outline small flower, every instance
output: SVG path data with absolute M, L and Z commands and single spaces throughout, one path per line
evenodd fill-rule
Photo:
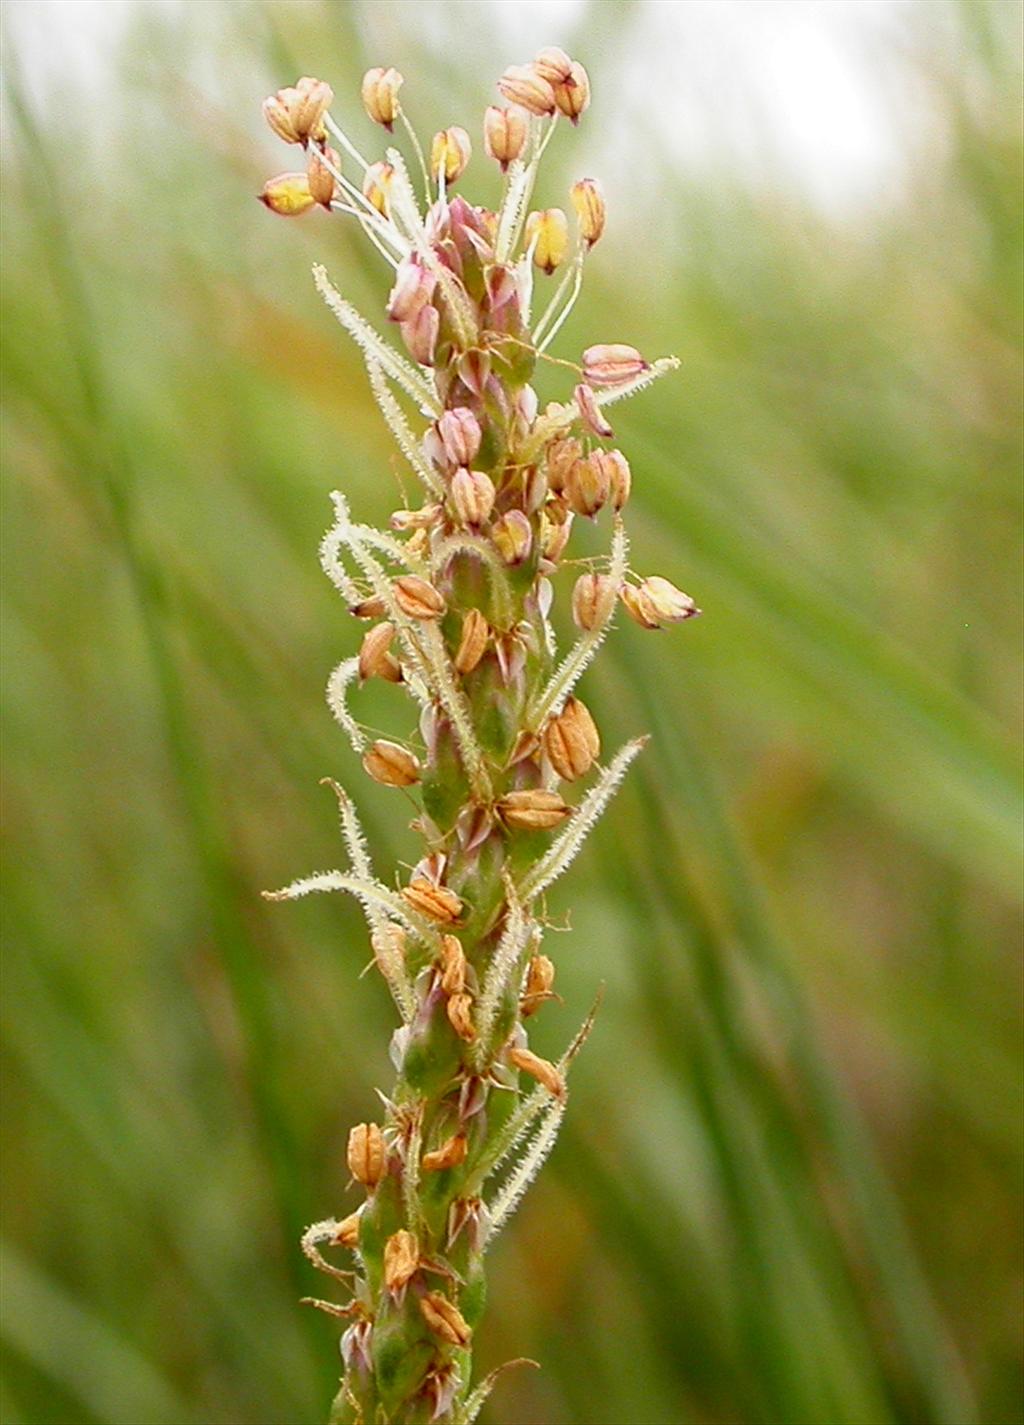
M 491 538 L 503 561 L 511 567 L 523 563 L 529 555 L 532 545 L 532 530 L 529 520 L 520 510 L 514 509 L 501 516 L 491 528 Z
M 488 643 L 491 631 L 486 619 L 477 609 L 469 609 L 464 617 L 460 641 L 454 660 L 456 671 L 463 675 L 469 674 L 479 663 Z
M 460 1165 L 465 1161 L 467 1154 L 467 1139 L 465 1134 L 457 1133 L 450 1137 L 436 1149 L 423 1155 L 422 1168 L 424 1172 L 433 1172 L 444 1171 Z
M 453 466 L 469 466 L 479 451 L 482 437 L 479 423 L 473 412 L 466 407 L 456 407 L 444 412 L 437 423 L 437 428 L 445 454 Z
M 391 132 L 399 110 L 398 92 L 404 81 L 402 75 L 393 67 L 376 67 L 366 71 L 361 84 L 361 96 L 364 107 L 370 119 Z
M 567 781 L 577 780 L 589 771 L 600 752 L 600 736 L 590 712 L 579 699 L 569 698 L 561 713 L 551 719 L 544 730 L 543 743 L 548 759 L 558 776 Z
M 589 77 L 583 65 L 574 61 L 571 65 L 570 79 L 553 85 L 555 100 L 558 110 L 575 125 L 584 111 L 590 106 L 590 86 Z
M 408 886 L 402 888 L 401 894 L 410 906 L 430 919 L 445 923 L 453 923 L 457 921 L 463 906 L 461 899 L 447 887 L 435 885 L 425 878 L 420 877 L 412 880 Z
M 456 1034 L 466 1042 L 473 1042 L 477 1036 L 472 1017 L 472 997 L 467 993 L 461 992 L 450 996 L 447 1002 L 447 1013 L 449 1021 Z
M 478 528 L 484 524 L 491 514 L 495 499 L 495 488 L 489 477 L 483 472 L 460 468 L 452 478 L 451 487 L 451 503 L 460 522 L 470 528 Z
M 317 203 L 310 189 L 307 173 L 292 172 L 281 174 L 267 181 L 258 196 L 259 200 L 271 211 L 281 216 L 297 216 L 307 211 Z
M 395 635 L 395 628 L 392 623 L 385 621 L 372 627 L 364 637 L 358 657 L 359 675 L 363 681 L 373 677 L 378 677 L 390 682 L 400 682 L 402 678 L 401 668 L 396 658 L 389 651 Z
M 465 129 L 459 126 L 453 126 L 434 135 L 430 155 L 430 165 L 432 176 L 437 180 L 443 174 L 446 185 L 451 185 L 460 178 L 468 164 L 472 150 L 470 137 Z
M 376 1123 L 364 1123 L 354 1126 L 350 1131 L 347 1149 L 347 1163 L 353 1178 L 368 1187 L 375 1187 L 384 1175 L 386 1164 L 386 1152 L 382 1131 Z
M 363 766 L 369 776 L 382 785 L 394 787 L 408 787 L 420 781 L 420 763 L 416 756 L 399 744 L 382 739 L 374 742 L 363 758 Z
M 529 214 L 525 229 L 525 240 L 528 247 L 532 246 L 534 264 L 549 275 L 563 262 L 568 244 L 568 222 L 561 209 L 553 208 Z
M 576 182 L 572 187 L 570 194 L 581 236 L 590 248 L 602 237 L 606 221 L 606 202 L 600 185 L 595 179 L 585 178 Z
M 394 177 L 394 169 L 392 165 L 381 160 L 370 165 L 365 172 L 362 184 L 362 193 L 377 211 L 386 217 L 389 212 L 391 187 Z
M 513 1067 L 529 1074 L 545 1087 L 555 1098 L 562 1099 L 565 1094 L 565 1082 L 563 1076 L 556 1066 L 525 1048 L 513 1046 L 506 1051 L 506 1058 Z
M 307 180 L 310 193 L 317 203 L 329 210 L 336 191 L 336 179 L 315 148 L 310 151 L 307 166 Z M 336 151 L 330 148 L 324 148 L 323 155 L 336 170 L 340 168 L 340 158 Z
M 396 602 L 401 610 L 407 617 L 418 620 L 431 620 L 439 618 L 444 614 L 446 607 L 443 597 L 432 585 L 418 575 L 404 575 L 392 582 Z
M 307 145 L 310 140 L 321 142 L 326 138 L 324 115 L 333 100 L 333 90 L 323 81 L 305 75 L 296 84 L 282 89 L 264 101 L 263 112 L 272 130 L 286 142 Z
M 615 581 L 609 576 L 597 574 L 584 574 L 576 581 L 572 596 L 572 610 L 574 621 L 581 630 L 590 631 L 603 625 L 610 615 L 618 592 Z
M 405 1229 L 399 1229 L 386 1240 L 383 1256 L 383 1271 L 385 1286 L 394 1296 L 399 1296 L 419 1268 L 420 1259 L 419 1244 L 414 1234 Z
M 649 629 L 656 629 L 668 624 L 680 622 L 699 615 L 701 611 L 692 599 L 667 580 L 659 576 L 652 576 L 642 581 L 638 588 L 625 584 L 621 591 L 622 600 L 628 612 L 640 626 Z
M 571 511 L 583 517 L 595 517 L 608 500 L 610 491 L 608 474 L 602 462 L 597 458 L 602 452 L 595 452 L 588 456 L 574 461 L 566 478 L 564 496 Z
M 467 1346 L 471 1338 L 471 1330 L 456 1306 L 440 1293 L 429 1292 L 419 1299 L 421 1312 L 429 1328 L 442 1339 L 452 1345 L 459 1347 Z
M 590 347 L 583 354 L 583 368 L 586 381 L 594 387 L 606 387 L 622 384 L 635 378 L 649 369 L 649 365 L 636 348 L 624 344 L 603 344 Z
M 498 83 L 498 88 L 508 101 L 523 108 L 533 115 L 541 117 L 555 113 L 556 108 L 555 93 L 550 83 L 532 65 L 520 66 L 514 65 L 507 67 Z
M 571 814 L 571 809 L 557 792 L 535 788 L 510 792 L 498 802 L 498 810 L 506 824 L 513 828 L 532 831 L 553 829 Z
M 510 163 L 521 157 L 525 149 L 529 131 L 529 113 L 517 104 L 506 108 L 491 106 L 485 111 L 484 126 L 484 144 L 487 155 L 498 162 L 503 172 L 507 169 Z

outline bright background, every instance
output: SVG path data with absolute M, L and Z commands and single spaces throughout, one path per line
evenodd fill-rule
M 377 980 L 356 978 L 368 954 L 357 910 L 338 899 L 268 907 L 257 891 L 340 860 L 327 773 L 355 789 L 385 876 L 413 845 L 390 794 L 366 783 L 322 702 L 327 672 L 358 638 L 315 561 L 335 484 L 369 520 L 401 504 L 395 462 L 353 349 L 317 300 L 307 272 L 318 258 L 368 314 L 380 310 L 385 276 L 340 219 L 274 220 L 251 195 L 291 159 L 259 117 L 263 95 L 305 72 L 327 77 L 362 146 L 381 145 L 356 99 L 363 68 L 394 62 L 420 130 L 479 122 L 499 70 L 556 41 L 588 64 L 596 97 L 578 132 L 558 135 L 538 197 L 552 204 L 585 172 L 605 181 L 611 218 L 559 355 L 603 338 L 682 357 L 683 369 L 616 415 L 636 476 L 630 517 L 637 568 L 670 576 L 700 601 L 705 618 L 660 636 L 623 626 L 584 685 L 610 745 L 646 729 L 653 742 L 552 907 L 573 929 L 552 939 L 566 1004 L 544 1012 L 534 1042 L 555 1053 L 605 982 L 604 1009 L 578 1069 L 568 1126 L 548 1168 L 492 1257 L 492 1305 L 478 1344 L 482 1367 L 530 1354 L 544 1370 L 509 1374 L 488 1407 L 491 1425 L 1003 1425 L 1020 1420 L 1021 1130 L 1019 926 L 1021 7 L 1013 0 L 699 0 L 626 3 L 7 0 L 4 153 L 6 916 L 4 1215 L 4 1425 L 306 1425 L 323 1417 L 339 1367 L 333 1324 L 294 1303 L 322 1286 L 296 1252 L 303 1224 L 346 1207 L 343 1137 L 387 1082 L 391 1011 Z M 497 178 L 478 155 L 463 188 L 493 202 Z

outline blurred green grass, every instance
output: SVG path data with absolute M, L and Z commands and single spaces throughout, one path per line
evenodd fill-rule
M 594 4 L 556 35 L 589 64 L 597 97 L 579 139 L 595 172 L 608 126 L 638 135 L 658 218 L 617 208 L 559 352 L 605 337 L 684 357 L 683 373 L 615 412 L 617 434 L 634 461 L 634 563 L 677 579 L 707 610 L 701 621 L 658 638 L 624 626 L 586 685 L 609 745 L 646 728 L 655 740 L 552 908 L 573 930 L 553 938 L 566 1005 L 537 1026 L 540 1048 L 557 1049 L 604 980 L 608 991 L 554 1159 L 496 1252 L 481 1364 L 529 1354 L 545 1369 L 504 1379 L 488 1418 L 525 1424 L 999 1425 L 1020 1419 L 1020 584 L 1021 165 L 1019 5 L 992 2 L 904 6 L 905 73 L 929 107 L 903 192 L 856 215 L 827 217 L 781 185 L 685 167 L 650 138 L 637 96 L 610 113 L 628 40 L 650 6 Z M 352 351 L 311 292 L 308 264 L 321 257 L 366 312 L 380 307 L 383 277 L 342 224 L 270 221 L 250 196 L 281 158 L 257 114 L 260 97 L 300 72 L 322 73 L 344 97 L 385 42 L 424 126 L 473 119 L 505 62 L 482 7 L 433 7 L 460 44 L 427 45 L 402 4 L 246 3 L 139 7 L 101 89 L 48 91 L 7 36 L 4 248 L 6 993 L 4 997 L 4 1422 L 8 1425 L 289 1425 L 321 1418 L 338 1369 L 332 1325 L 295 1307 L 312 1282 L 294 1248 L 302 1224 L 344 1206 L 343 1134 L 388 1078 L 389 1007 L 376 981 L 355 979 L 366 955 L 357 911 L 337 901 L 268 909 L 257 891 L 338 859 L 331 800 L 315 783 L 327 773 L 354 787 L 383 868 L 410 851 L 401 811 L 363 783 L 321 700 L 326 673 L 355 639 L 314 558 L 335 484 L 371 519 L 401 503 L 397 467 Z M 563 135 L 539 198 L 555 203 L 585 162 Z

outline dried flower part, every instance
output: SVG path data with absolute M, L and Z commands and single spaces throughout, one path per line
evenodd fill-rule
M 454 1346 L 463 1347 L 468 1345 L 472 1334 L 470 1329 L 458 1308 L 439 1292 L 427 1292 L 420 1300 L 420 1310 L 429 1328 L 443 1340 Z
M 544 729 L 543 742 L 545 752 L 558 777 L 568 781 L 578 780 L 589 771 L 600 752 L 600 740 L 597 728 L 589 711 L 579 699 L 570 698 L 561 713 L 552 718 Z
M 589 247 L 597 243 L 603 234 L 605 228 L 607 215 L 606 202 L 601 186 L 596 179 L 584 178 L 572 185 L 570 195 L 581 237 Z
M 375 595 L 349 606 L 348 611 L 352 616 L 361 619 L 382 619 L 387 611 L 387 606 L 383 599 Z
M 582 64 L 572 61 L 568 79 L 553 85 L 555 101 L 559 112 L 576 125 L 581 115 L 589 106 L 591 98 L 589 76 Z
M 572 82 L 573 61 L 563 49 L 555 46 L 549 46 L 541 50 L 536 56 L 533 62 L 533 69 L 553 86 Z
M 456 1034 L 466 1042 L 472 1042 L 477 1038 L 477 1033 L 472 1016 L 473 997 L 467 993 L 462 992 L 451 995 L 447 1002 L 447 1013 L 449 1021 Z
M 368 166 L 362 181 L 361 190 L 364 196 L 383 216 L 388 217 L 390 210 L 390 193 L 394 178 L 394 167 L 387 162 L 379 161 Z
M 529 521 L 522 511 L 513 509 L 496 520 L 491 531 L 491 538 L 503 561 L 510 566 L 521 564 L 528 558 L 532 545 L 532 529 Z
M 469 467 L 480 449 L 482 435 L 479 422 L 471 410 L 466 407 L 457 407 L 443 413 L 436 426 L 446 460 L 454 467 Z
M 568 246 L 568 223 L 564 211 L 555 208 L 530 213 L 526 222 L 525 239 L 528 247 L 532 247 L 534 264 L 550 276 L 564 260 Z
M 556 1098 L 562 1099 L 565 1093 L 565 1082 L 563 1076 L 556 1066 L 525 1048 L 514 1046 L 507 1050 L 506 1058 L 513 1067 L 529 1074 L 545 1087 Z
M 520 1011 L 525 1019 L 535 1013 L 547 999 L 552 998 L 552 987 L 555 977 L 555 967 L 550 958 L 544 954 L 536 953 L 531 957 L 527 969 L 526 979 L 520 1004 Z
M 596 453 L 603 464 L 608 476 L 612 507 L 617 514 L 626 504 L 630 496 L 632 484 L 631 466 L 621 451 L 615 449 Z
M 357 1210 L 349 1215 L 338 1224 L 337 1229 L 330 1241 L 331 1246 L 342 1246 L 352 1249 L 358 1247 L 359 1239 L 361 1212 Z
M 376 1123 L 360 1123 L 350 1130 L 347 1149 L 347 1164 L 352 1177 L 365 1186 L 372 1188 L 378 1184 L 384 1175 L 386 1164 L 386 1151 L 382 1131 Z
M 404 575 L 395 580 L 393 586 L 396 602 L 403 613 L 408 617 L 419 620 L 431 620 L 439 618 L 445 613 L 446 605 L 443 597 L 432 585 L 418 575 Z
M 649 369 L 649 365 L 636 348 L 623 344 L 600 344 L 588 348 L 583 354 L 583 370 L 586 381 L 594 387 L 607 387 L 619 385 L 636 378 Z
M 389 521 L 393 529 L 404 532 L 429 530 L 439 523 L 443 514 L 443 507 L 437 503 L 432 503 L 415 510 L 402 509 L 393 513 Z
M 399 744 L 382 739 L 374 742 L 363 757 L 363 767 L 372 779 L 383 785 L 394 787 L 408 787 L 420 781 L 421 770 L 418 758 Z
M 314 148 L 310 150 L 307 165 L 307 180 L 310 193 L 315 202 L 329 210 L 336 191 L 336 181 L 334 175 L 330 170 L 328 163 L 336 170 L 340 170 L 340 158 L 336 151 L 327 147 L 321 152 Z
M 402 261 L 396 272 L 395 281 L 388 299 L 386 313 L 389 320 L 401 323 L 411 321 L 432 299 L 437 283 L 437 275 L 413 258 Z
M 582 631 L 591 631 L 603 625 L 610 616 L 618 591 L 616 581 L 609 576 L 597 574 L 584 574 L 576 581 L 572 596 L 572 612 L 575 623 Z
M 551 829 L 563 822 L 571 813 L 571 809 L 557 792 L 536 788 L 510 792 L 498 802 L 498 810 L 506 824 L 513 828 L 533 831 Z
M 669 581 L 659 576 L 650 576 L 637 587 L 624 585 L 621 591 L 622 601 L 630 615 L 642 628 L 655 629 L 699 615 L 701 611 L 692 599 Z
M 546 457 L 547 482 L 550 490 L 555 494 L 561 493 L 564 488 L 567 475 L 575 461 L 581 458 L 583 453 L 580 441 L 573 436 L 552 441 L 547 448 Z
M 519 106 L 536 116 L 542 117 L 554 113 L 556 109 L 555 92 L 547 79 L 532 65 L 520 66 L 515 65 L 507 67 L 498 83 L 498 87 L 503 96 L 511 103 Z
M 370 938 L 376 964 L 385 976 L 390 979 L 394 966 L 403 964 L 406 953 L 406 931 L 400 926 L 389 922 L 372 930 Z
M 435 1172 L 444 1171 L 460 1165 L 465 1161 L 467 1154 L 467 1136 L 463 1133 L 458 1133 L 451 1136 L 436 1149 L 424 1154 L 421 1165 L 424 1172 Z
M 451 502 L 457 517 L 462 524 L 472 529 L 478 528 L 486 522 L 492 512 L 495 500 L 495 487 L 490 478 L 483 472 L 470 470 L 463 467 L 458 470 L 452 479 L 451 488 Z
M 459 646 L 454 657 L 454 665 L 457 672 L 463 675 L 470 673 L 479 663 L 486 649 L 490 636 L 490 628 L 484 616 L 476 609 L 469 609 L 464 617 Z
M 366 112 L 372 121 L 382 126 L 390 132 L 399 111 L 398 93 L 404 81 L 402 75 L 393 67 L 376 67 L 366 71 L 361 84 L 361 97 Z
M 529 115 L 526 110 L 516 105 L 505 108 L 491 106 L 486 110 L 484 121 L 484 144 L 487 155 L 499 163 L 503 173 L 512 162 L 521 157 L 525 149 L 529 131 Z
M 431 143 L 430 162 L 431 173 L 436 181 L 443 175 L 446 185 L 451 185 L 461 177 L 469 162 L 472 150 L 470 137 L 466 130 L 458 125 L 436 133 Z
M 444 993 L 450 996 L 464 992 L 466 984 L 467 962 L 461 943 L 455 935 L 445 934 L 441 938 L 441 950 L 439 960 L 441 972 L 440 984 Z
M 267 181 L 258 196 L 259 200 L 271 211 L 280 216 L 298 216 L 316 205 L 316 200 L 310 189 L 307 173 L 291 172 L 281 174 Z
M 559 560 L 568 543 L 571 533 L 573 514 L 569 513 L 557 521 L 546 516 L 542 529 L 541 550 L 544 557 L 552 566 Z
M 358 657 L 358 669 L 360 678 L 364 681 L 373 677 L 378 677 L 390 682 L 400 682 L 402 677 L 400 665 L 390 650 L 395 634 L 395 627 L 390 621 L 384 621 L 371 628 L 364 637 Z
M 443 923 L 453 923 L 457 921 L 462 910 L 462 901 L 457 895 L 446 887 L 436 885 L 425 878 L 416 878 L 407 886 L 402 888 L 401 893 L 407 903 L 422 914 L 433 920 Z
M 323 81 L 305 75 L 296 84 L 282 89 L 264 101 L 263 112 L 272 130 L 286 142 L 306 145 L 309 141 L 322 142 L 327 135 L 323 117 L 333 100 L 333 90 Z
M 596 395 L 592 388 L 585 383 L 579 383 L 574 390 L 574 398 L 582 420 L 591 433 L 603 439 L 612 437 L 614 432 L 597 402 Z
M 420 1260 L 419 1244 L 413 1233 L 405 1229 L 399 1229 L 387 1239 L 384 1247 L 383 1260 L 384 1281 L 387 1290 L 394 1294 L 401 1293 L 419 1268 Z
M 575 461 L 569 471 L 566 480 L 564 493 L 569 509 L 575 514 L 586 517 L 595 517 L 609 499 L 610 489 L 607 471 L 599 458 L 601 452 L 594 452 L 589 456 Z

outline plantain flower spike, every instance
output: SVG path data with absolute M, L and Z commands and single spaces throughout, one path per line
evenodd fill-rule
M 547 354 L 581 292 L 585 258 L 605 230 L 605 200 L 596 179 L 582 179 L 570 190 L 576 238 L 560 208 L 528 212 L 542 156 L 591 103 L 583 64 L 554 46 L 527 62 L 510 65 L 497 82 L 505 103 L 483 115 L 484 150 L 505 176 L 494 209 L 451 190 L 466 175 L 471 146 L 466 128 L 446 127 L 424 150 L 398 100 L 403 77 L 393 68 L 370 69 L 359 87 L 362 107 L 376 125 L 409 136 L 414 177 L 396 145 L 368 164 L 345 132 L 326 82 L 305 78 L 265 101 L 266 120 L 282 140 L 306 147 L 306 170 L 272 178 L 259 196 L 271 211 L 291 217 L 318 205 L 357 227 L 383 260 L 376 321 L 364 317 L 318 265 L 313 277 L 324 302 L 364 358 L 369 388 L 394 438 L 404 477 L 422 489 L 380 529 L 360 522 L 338 490 L 320 561 L 359 630 L 327 681 L 327 702 L 376 795 L 400 793 L 416 807 L 411 829 L 420 844 L 408 867 L 377 870 L 351 796 L 336 783 L 345 868 L 319 872 L 266 895 L 274 901 L 334 890 L 353 896 L 365 913 L 370 953 L 352 948 L 352 967 L 374 968 L 395 1004 L 389 1055 L 396 1071 L 377 1118 L 352 1126 L 337 1177 L 337 1215 L 306 1230 L 302 1250 L 344 1299 L 311 1301 L 345 1322 L 340 1344 L 344 1373 L 331 1425 L 472 1424 L 498 1372 L 473 1383 L 473 1349 L 485 1302 L 485 1253 L 542 1166 L 566 1111 L 569 1067 L 588 1034 L 591 1014 L 560 1057 L 543 1058 L 529 1047 L 525 1027 L 556 999 L 554 962 L 543 950 L 547 889 L 570 866 L 646 739 L 633 740 L 604 759 L 598 725 L 578 689 L 619 612 L 653 629 L 693 618 L 697 606 L 668 579 L 631 573 L 623 515 L 634 479 L 626 454 L 614 448 L 606 406 L 640 390 L 678 363 L 668 357 L 651 363 L 632 346 L 594 341 L 578 364 Z M 534 277 L 561 270 L 547 300 L 533 313 Z M 572 615 L 562 649 L 551 612 L 556 601 Z M 593 519 L 584 559 L 574 551 L 573 533 Z

